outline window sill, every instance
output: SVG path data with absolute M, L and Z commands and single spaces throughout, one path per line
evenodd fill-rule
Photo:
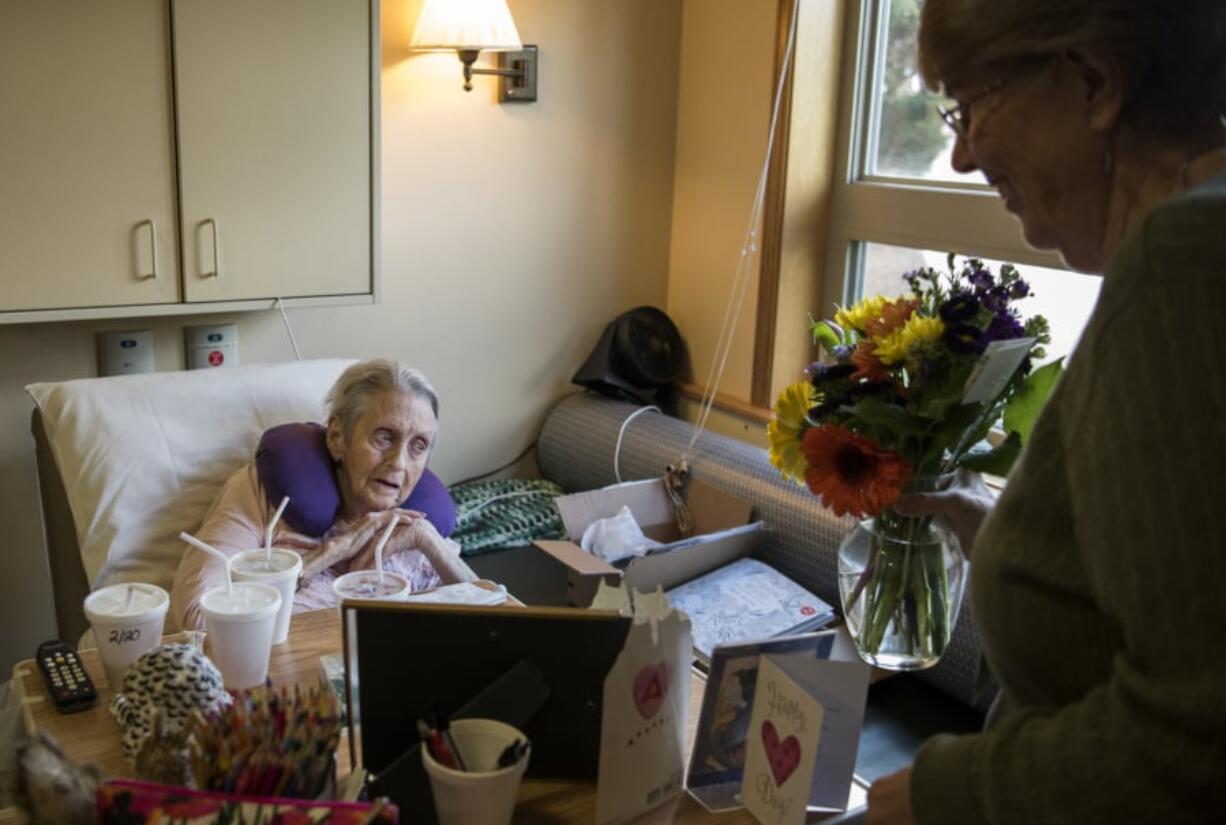
M 764 424 L 768 423 L 774 418 L 772 409 L 757 406 L 748 401 L 737 398 L 717 391 L 713 404 L 714 408 L 739 417 L 755 423 Z M 676 388 L 684 397 L 702 403 L 706 389 L 701 385 L 690 383 L 677 383 Z

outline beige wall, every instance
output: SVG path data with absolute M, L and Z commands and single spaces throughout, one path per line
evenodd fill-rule
M 523 40 L 541 46 L 540 102 L 529 105 L 498 105 L 491 78 L 476 78 L 473 93 L 462 92 L 459 61 L 452 55 L 414 55 L 405 49 L 421 0 L 383 0 L 382 154 L 383 300 L 378 306 L 289 310 L 303 357 L 389 355 L 420 366 L 434 379 L 443 397 L 443 437 L 432 466 L 446 479 L 454 480 L 499 466 L 531 442 L 548 407 L 570 388 L 569 379 L 610 317 L 637 304 L 666 304 L 669 258 L 681 17 L 681 0 L 510 0 Z M 159 370 L 182 368 L 181 327 L 210 319 L 186 318 L 0 326 L 0 521 L 5 527 L 0 553 L 5 568 L 0 591 L 0 674 L 55 632 L 37 505 L 26 383 L 96 375 L 94 333 L 104 329 L 154 329 Z M 268 312 L 212 317 L 237 321 L 243 362 L 290 360 L 294 356 L 278 315 Z
M 778 7 L 791 0 L 685 0 L 668 306 L 691 350 L 695 382 L 705 386 L 712 364 L 766 148 L 775 84 Z M 832 192 L 845 0 L 799 0 L 785 187 L 775 341 L 770 382 L 772 400 L 787 385 L 799 379 L 804 366 L 817 355 L 808 334 L 808 314 L 820 315 L 837 296 L 821 295 Z M 751 398 L 759 259 L 752 258 L 751 277 L 720 387 L 721 394 L 744 402 Z M 710 418 L 709 428 L 759 444 L 765 441 L 764 426 L 728 412 Z M 700 405 L 685 403 L 679 413 L 694 420 Z
M 714 356 L 764 157 L 772 103 L 777 7 L 776 0 L 684 0 L 677 130 L 677 145 L 667 309 L 689 346 L 695 383 L 705 384 Z M 749 264 L 751 276 L 720 388 L 726 394 L 743 399 L 750 398 L 759 261 L 756 255 Z

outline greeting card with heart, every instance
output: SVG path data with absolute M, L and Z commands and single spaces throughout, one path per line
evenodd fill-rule
M 801 825 L 805 822 L 816 758 L 822 733 L 823 707 L 767 655 L 760 662 L 747 743 L 746 762 L 742 781 L 741 798 L 754 817 L 764 825 Z
M 768 713 L 771 700 L 759 671 L 768 661 L 775 672 L 781 671 L 797 687 L 795 692 L 811 698 L 821 708 L 820 723 L 807 716 L 808 737 L 796 735 L 800 758 L 812 752 L 812 768 L 802 772 L 811 775 L 798 792 L 800 806 L 815 810 L 842 810 L 847 806 L 865 706 L 869 669 L 857 655 L 854 644 L 843 627 L 828 631 L 715 648 L 699 716 L 686 783 L 689 794 L 711 812 L 744 808 L 755 788 L 747 773 L 747 755 L 755 746 L 783 758 L 777 764 L 786 767 L 794 748 L 781 721 Z M 799 767 L 786 775 L 773 773 L 774 785 L 791 787 Z M 771 727 L 763 730 L 764 719 Z

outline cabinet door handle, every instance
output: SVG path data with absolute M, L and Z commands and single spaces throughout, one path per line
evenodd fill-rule
M 211 232 L 213 247 L 213 271 L 200 273 L 202 278 L 219 277 L 220 273 L 219 259 L 220 255 L 219 250 L 219 230 L 217 221 L 212 218 L 207 218 L 202 222 L 211 226 Z
M 137 224 L 137 227 L 148 226 L 150 238 L 151 262 L 151 272 L 137 275 L 138 280 L 156 280 L 158 277 L 158 259 L 156 233 L 156 227 L 155 222 L 151 219 L 147 219 Z

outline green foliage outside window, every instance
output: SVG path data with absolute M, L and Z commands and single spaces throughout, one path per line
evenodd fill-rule
M 876 168 L 881 172 L 923 176 L 948 142 L 945 125 L 935 113 L 935 105 L 942 102 L 942 98 L 927 91 L 919 77 L 917 65 L 917 38 L 922 0 L 882 0 L 889 8 L 889 34 L 881 93 L 881 116 Z

